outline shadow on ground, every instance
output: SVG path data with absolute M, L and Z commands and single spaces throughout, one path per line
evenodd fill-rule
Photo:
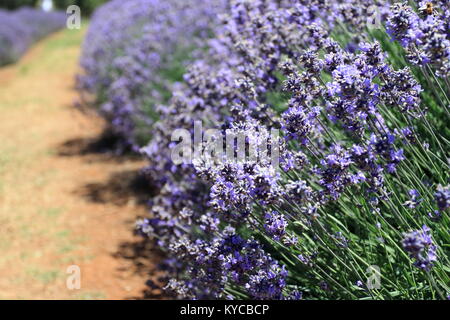
M 152 196 L 156 195 L 156 191 L 147 177 L 142 174 L 140 170 L 125 170 L 111 174 L 107 181 L 91 183 L 87 184 L 80 189 L 75 191 L 79 195 L 88 200 L 95 203 L 112 203 L 116 205 L 121 206 L 128 204 L 133 204 L 145 205 Z M 109 131 L 104 131 L 99 137 L 91 138 L 82 138 L 72 139 L 65 142 L 57 148 L 57 154 L 64 157 L 79 156 L 83 156 L 87 162 L 113 162 L 122 163 L 127 162 L 142 161 L 142 157 L 123 149 L 119 149 L 120 140 Z
M 84 186 L 81 190 L 77 191 L 78 194 L 89 201 L 97 203 L 112 203 L 119 206 L 130 204 L 146 205 L 151 196 L 154 194 L 154 190 L 146 178 L 138 171 L 131 170 L 116 173 L 110 176 L 109 180 L 101 183 L 90 183 Z
M 132 206 L 145 208 L 139 212 L 147 211 L 148 201 L 158 193 L 147 178 L 143 175 L 140 170 L 132 169 L 112 173 L 105 181 L 88 183 L 73 192 L 85 200 L 93 203 L 114 205 L 118 207 Z M 168 297 L 157 283 L 163 283 L 163 271 L 155 267 L 163 261 L 163 253 L 155 247 L 152 241 L 142 238 L 120 243 L 116 251 L 111 255 L 118 260 L 124 262 L 118 271 L 139 275 L 147 285 L 147 289 L 143 290 L 139 296 L 130 296 L 125 299 L 163 299 Z M 98 137 L 85 139 L 81 138 L 68 140 L 57 148 L 57 154 L 62 157 L 77 157 L 81 156 L 88 162 L 95 162 L 120 163 L 142 161 L 140 156 L 117 149 L 120 142 L 110 131 L 105 131 Z M 137 211 L 135 216 L 131 216 L 124 223 L 124 228 L 128 228 L 131 234 L 133 232 L 132 227 L 139 217 Z
M 147 262 L 152 261 L 159 264 L 163 259 L 163 255 L 154 245 L 149 239 L 143 239 L 137 242 L 125 242 L 121 244 L 118 250 L 113 256 L 119 259 L 124 259 L 130 261 L 133 269 L 132 272 L 138 274 L 147 279 L 156 279 L 153 281 L 146 281 L 148 288 L 142 292 L 142 296 L 136 297 L 129 297 L 129 299 L 163 299 L 167 297 L 161 288 L 161 285 L 155 283 L 164 283 L 164 276 L 162 271 L 153 270 L 149 270 Z
M 119 162 L 119 163 L 127 161 L 137 161 L 143 159 L 138 154 L 132 153 L 130 149 L 124 146 L 124 143 L 115 135 L 109 130 L 104 130 L 99 137 L 89 138 L 77 138 L 69 140 L 64 143 L 57 148 L 57 154 L 60 156 L 90 156 L 88 155 L 97 156 L 97 161 L 103 161 L 107 160 Z M 89 161 L 95 160 L 89 157 Z

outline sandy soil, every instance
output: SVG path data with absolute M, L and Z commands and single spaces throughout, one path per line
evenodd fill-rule
M 77 67 L 83 31 L 64 30 L 40 42 L 17 64 L 0 70 L 0 299 L 121 299 L 145 297 L 160 298 L 160 291 L 148 291 L 145 283 L 147 279 L 156 277 L 155 266 L 159 259 L 157 252 L 132 233 L 135 218 L 145 215 L 146 186 L 138 186 L 137 171 L 145 165 L 142 161 L 130 158 L 119 158 L 103 151 L 98 140 L 104 128 L 103 122 L 94 116 L 81 113 L 72 106 L 78 95 L 74 89 L 74 76 L 78 71 Z M 73 265 L 79 266 L 81 274 L 81 289 L 71 289 L 67 288 L 67 268 Z

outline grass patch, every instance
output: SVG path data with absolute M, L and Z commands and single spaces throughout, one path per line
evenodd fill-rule
M 50 51 L 55 51 L 72 47 L 79 47 L 82 38 L 87 25 L 83 24 L 81 29 L 77 30 L 78 29 L 71 30 L 67 28 L 63 30 L 64 36 L 58 37 L 49 41 L 46 43 L 45 50 Z
M 39 214 L 49 218 L 56 218 L 60 216 L 63 212 L 63 209 L 61 208 L 47 208 L 45 209 L 39 210 Z
M 55 281 L 61 276 L 61 272 L 57 270 L 48 270 L 44 271 L 39 269 L 33 268 L 29 268 L 26 272 L 28 275 L 41 282 L 45 284 L 47 284 L 51 283 Z
M 104 293 L 100 292 L 83 292 L 78 295 L 78 298 L 82 300 L 91 300 L 106 299 L 106 297 Z
M 73 252 L 71 251 L 75 250 L 76 246 L 71 244 L 65 244 L 67 245 L 60 246 L 58 249 L 58 253 L 63 254 Z

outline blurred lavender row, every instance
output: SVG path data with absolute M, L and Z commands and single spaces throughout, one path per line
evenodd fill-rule
M 157 119 L 157 114 L 154 110 L 156 105 L 167 102 L 176 83 L 181 80 L 185 70 L 185 64 L 204 48 L 206 39 L 212 36 L 212 30 L 218 21 L 217 14 L 223 11 L 225 1 L 221 0 L 198 1 L 188 0 L 131 0 L 127 1 L 113 0 L 99 8 L 93 16 L 84 45 L 81 63 L 84 73 L 79 79 L 78 84 L 82 91 L 93 94 L 95 98 L 92 102 L 102 116 L 106 118 L 113 132 L 119 140 L 117 151 L 130 148 L 137 150 L 148 142 L 151 126 Z
M 25 7 L 14 11 L 0 10 L 0 20 L 1 24 L 0 33 L 0 66 L 8 64 L 17 61 L 31 45 L 43 37 L 55 31 L 64 27 L 66 19 L 65 13 L 59 12 L 46 12 L 36 9 Z

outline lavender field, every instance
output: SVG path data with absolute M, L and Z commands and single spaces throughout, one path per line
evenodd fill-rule
M 148 289 L 145 298 L 212 300 L 450 300 L 450 126 L 450 2 L 446 0 L 421 1 L 355 0 L 111 0 L 98 7 L 90 19 L 80 52 L 79 68 L 73 78 L 77 96 L 76 111 L 101 123 L 102 153 L 125 162 L 133 158 L 133 169 L 141 184 L 139 202 L 128 217 L 136 222 L 126 230 L 145 245 L 145 259 L 152 269 L 139 277 Z M 21 9 L 13 13 L 0 12 L 0 20 L 7 23 L 0 31 L 0 63 L 14 62 L 33 42 L 61 26 L 61 16 L 55 12 L 45 18 L 32 14 L 32 9 Z M 105 203 L 113 203 L 136 189 L 132 183 L 116 191 Z M 19 18 L 38 22 L 28 30 L 14 26 Z M 109 190 L 106 182 L 97 192 Z
M 66 17 L 64 13 L 60 12 L 45 12 L 41 10 L 24 7 L 13 11 L 8 11 L 0 9 L 0 19 L 1 23 L 0 36 L 0 66 L 17 61 L 33 43 L 55 31 L 61 29 L 65 26 Z

